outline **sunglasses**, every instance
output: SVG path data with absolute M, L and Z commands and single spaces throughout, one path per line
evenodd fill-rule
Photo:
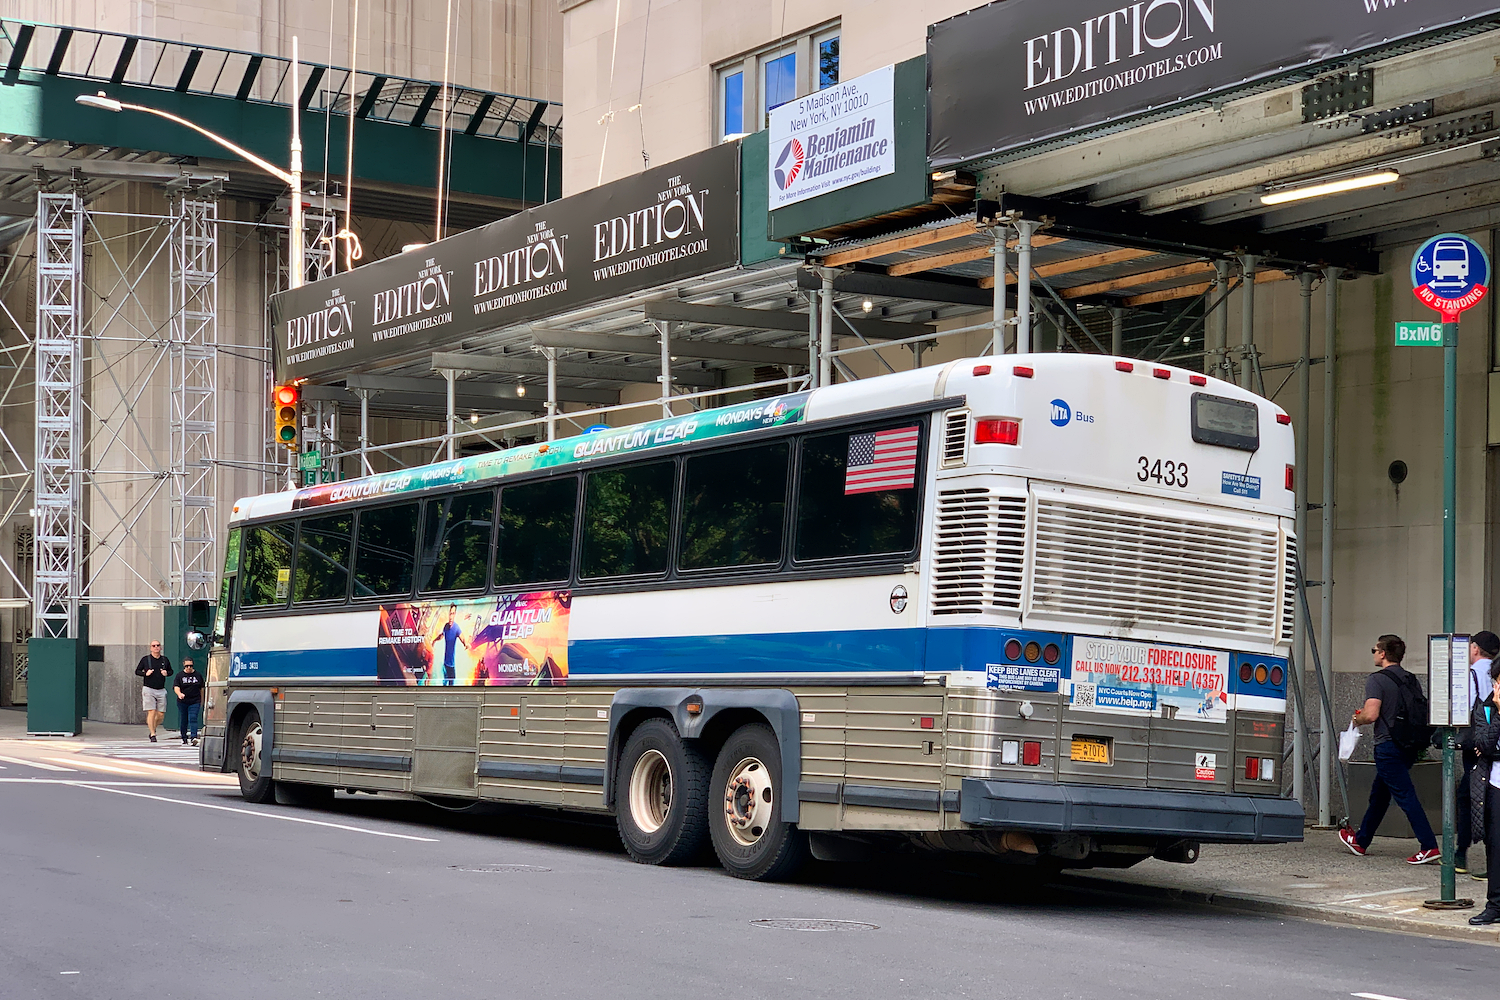
M 1381 653 L 1384 651 L 1377 647 L 1372 647 L 1369 651 L 1373 654 Z

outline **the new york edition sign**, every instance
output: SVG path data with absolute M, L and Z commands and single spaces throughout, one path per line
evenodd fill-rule
M 1499 12 L 1497 0 L 1117 0 L 1000 0 L 931 26 L 928 39 L 930 128 L 929 153 L 934 168 L 960 163 L 1080 129 L 1228 91 L 1252 82 Z
M 455 345 L 464 338 L 665 283 L 734 266 L 738 262 L 739 144 L 725 144 L 625 179 L 535 208 L 413 251 L 272 296 L 277 380 L 328 378 L 358 366 L 416 356 L 425 351 Z

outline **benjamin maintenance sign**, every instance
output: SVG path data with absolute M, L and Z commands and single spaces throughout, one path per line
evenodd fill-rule
M 770 112 L 768 170 L 770 210 L 895 172 L 894 66 L 889 66 L 780 106 Z
M 1497 0 L 1112 0 L 1001 0 L 929 27 L 930 109 L 929 153 L 933 167 L 951 165 L 1080 129 L 1230 90 L 1249 83 L 1499 12 Z
M 664 283 L 733 266 L 738 262 L 739 144 L 724 144 L 622 180 L 522 212 L 475 230 L 272 297 L 277 380 L 326 377 L 371 362 L 393 361 L 460 342 L 463 338 Z

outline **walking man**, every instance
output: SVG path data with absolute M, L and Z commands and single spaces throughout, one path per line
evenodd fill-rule
M 1440 860 L 1441 854 L 1430 824 L 1419 802 L 1409 771 L 1430 737 L 1426 699 L 1418 680 L 1401 666 L 1405 651 L 1405 642 L 1394 634 L 1381 635 L 1371 651 L 1376 669 L 1366 680 L 1364 706 L 1352 716 L 1354 725 L 1374 725 L 1374 759 L 1377 773 L 1372 785 L 1368 809 L 1357 833 L 1341 828 L 1340 839 L 1353 854 L 1364 857 L 1392 799 L 1401 807 L 1419 841 L 1419 851 L 1405 860 L 1414 866 Z
M 193 660 L 185 656 L 174 685 L 174 691 L 179 703 L 180 733 L 183 745 L 198 746 L 198 740 L 202 693 L 204 681 L 203 676 L 195 671 Z
M 1473 815 L 1483 815 L 1484 801 L 1479 801 L 1477 813 L 1471 809 L 1471 790 L 1482 786 L 1471 781 L 1472 771 L 1483 764 L 1472 749 L 1465 749 L 1461 761 L 1462 766 L 1456 789 L 1456 831 L 1457 837 L 1456 872 L 1460 874 L 1468 873 L 1476 880 L 1486 880 L 1487 874 L 1482 865 L 1477 871 L 1471 871 L 1468 861 L 1468 851 L 1471 844 L 1482 841 L 1482 835 L 1471 821 Z M 1494 659 L 1500 655 L 1500 637 L 1489 631 L 1481 631 L 1471 636 L 1469 647 L 1470 681 L 1468 699 L 1471 709 L 1486 700 L 1491 686 L 1491 669 Z
M 1500 664 L 1491 664 L 1491 690 L 1483 702 L 1476 703 L 1472 711 L 1470 728 L 1463 739 L 1480 760 L 1472 775 L 1471 801 L 1475 807 L 1471 821 L 1474 834 L 1482 836 L 1486 848 L 1487 864 L 1491 870 L 1500 859 Z M 1500 923 L 1500 889 L 1495 880 L 1490 880 L 1485 909 L 1469 919 L 1469 924 L 1479 926 Z
M 165 698 L 166 679 L 173 673 L 170 662 L 163 653 L 161 640 L 150 642 L 150 652 L 139 661 L 134 674 L 142 678 L 142 706 L 146 714 L 149 742 L 157 742 L 157 729 L 164 719 L 166 703 Z

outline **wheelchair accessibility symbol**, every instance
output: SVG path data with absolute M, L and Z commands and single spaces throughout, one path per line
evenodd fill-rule
M 1427 240 L 1413 257 L 1411 267 L 1414 294 L 1423 304 L 1443 314 L 1444 322 L 1456 322 L 1461 313 L 1477 304 L 1487 295 L 1490 263 L 1483 249 L 1469 238 L 1458 234 L 1444 234 Z

